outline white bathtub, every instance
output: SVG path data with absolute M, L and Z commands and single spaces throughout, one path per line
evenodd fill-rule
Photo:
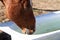
M 22 34 L 20 30 L 22 30 L 20 28 L 16 26 L 13 22 L 9 21 L 11 22 L 1 23 L 0 24 L 0 30 L 1 30 L 11 35 L 12 40 L 60 40 L 60 18 L 59 20 L 60 16 L 60 11 L 56 11 L 58 12 L 50 12 L 52 13 L 42 15 L 36 16 L 36 32 L 32 35 Z

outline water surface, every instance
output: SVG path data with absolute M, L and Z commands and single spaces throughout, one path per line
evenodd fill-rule
M 60 30 L 60 14 L 53 13 L 49 13 L 49 14 L 40 15 L 35 17 L 36 19 L 36 30 L 34 34 L 41 34 L 50 32 L 58 30 Z M 12 22 L 7 22 L 5 23 L 0 23 L 0 27 L 2 27 L 9 26 L 11 29 L 17 31 L 15 32 L 19 32 L 22 33 L 20 28 L 18 27 L 17 26 L 17 25 Z

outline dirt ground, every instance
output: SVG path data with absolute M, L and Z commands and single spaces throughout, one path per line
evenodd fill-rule
M 40 15 L 38 14 L 44 14 L 48 12 L 56 11 L 60 11 L 60 0 L 32 0 L 33 9 L 34 7 L 35 9 L 34 14 Z
M 32 4 L 34 15 L 36 16 L 41 14 L 45 14 L 49 12 L 55 11 L 59 11 L 60 9 L 60 0 L 32 0 Z M 5 9 L 4 5 L 0 2 L 0 22 L 5 22 L 9 20 L 7 19 L 6 18 L 4 14 L 4 9 Z

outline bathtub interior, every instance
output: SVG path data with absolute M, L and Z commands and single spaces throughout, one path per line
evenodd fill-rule
M 52 12 L 52 13 L 40 15 L 35 17 L 36 19 L 36 30 L 34 34 L 32 35 L 42 34 L 54 31 L 59 30 L 60 30 L 60 13 L 56 13 Z M 10 26 L 8 27 L 15 31 L 21 33 L 22 33 L 20 28 L 14 23 L 11 21 L 10 22 L 2 23 L 0 23 L 0 28 L 3 27 Z

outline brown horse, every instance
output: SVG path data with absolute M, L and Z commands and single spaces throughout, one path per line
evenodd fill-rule
M 32 34 L 35 32 L 35 18 L 33 14 L 32 7 L 30 3 L 30 0 L 0 0 L 1 1 L 2 1 L 5 6 L 5 11 L 6 17 L 14 22 L 21 28 L 23 33 Z M 27 30 L 28 28 L 28 32 Z

